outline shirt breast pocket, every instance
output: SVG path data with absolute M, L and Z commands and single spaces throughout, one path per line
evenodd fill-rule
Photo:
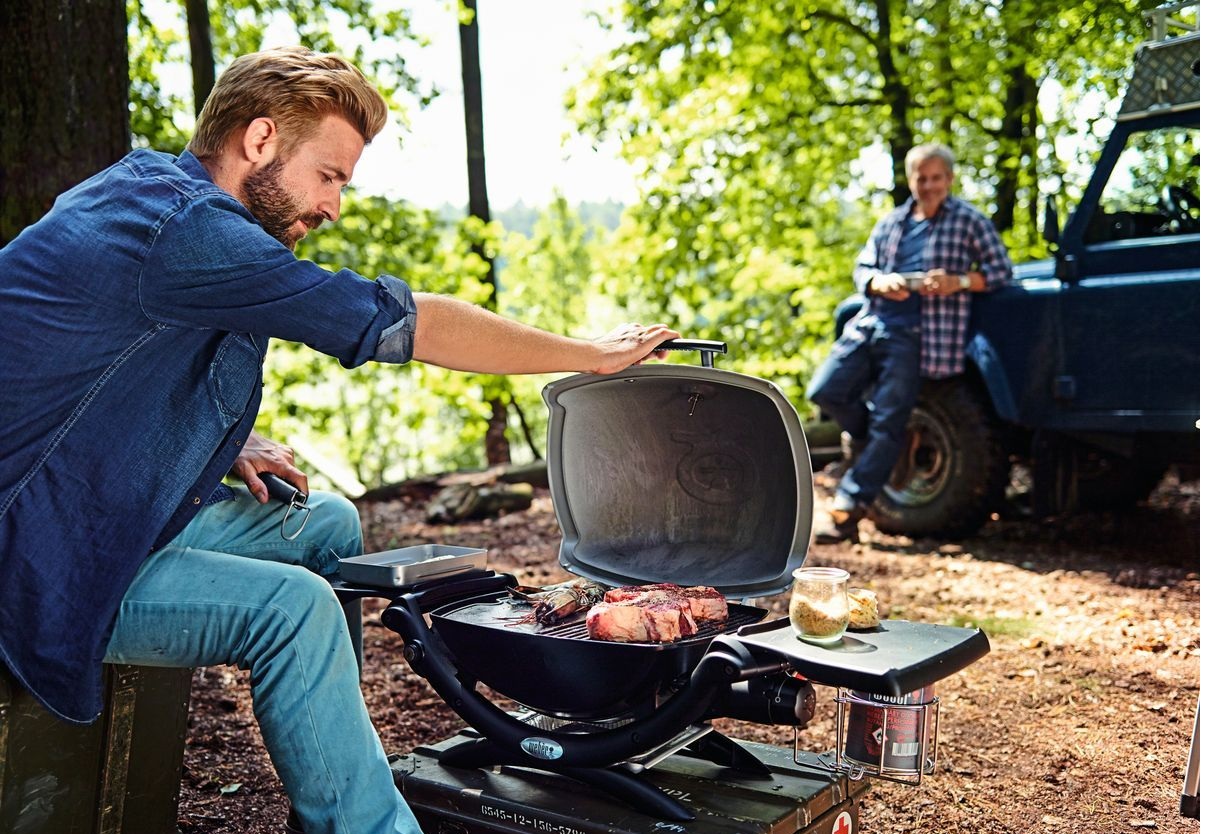
M 246 410 L 254 392 L 261 382 L 263 356 L 250 334 L 230 333 L 222 338 L 209 369 L 208 383 L 211 394 L 218 408 L 225 418 L 231 421 L 238 419 Z

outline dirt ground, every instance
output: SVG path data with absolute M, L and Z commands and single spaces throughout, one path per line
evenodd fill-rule
M 917 788 L 876 781 L 860 802 L 860 829 L 871 834 L 946 832 L 967 834 L 1197 832 L 1200 824 L 1178 813 L 1200 682 L 1199 484 L 1168 477 L 1145 504 L 1121 513 L 1075 516 L 1042 524 L 1025 519 L 994 519 L 978 536 L 956 543 L 889 537 L 865 526 L 858 546 L 814 546 L 807 562 L 844 567 L 855 585 L 877 591 L 882 617 L 981 627 L 990 637 L 992 653 L 937 686 L 942 708 L 938 771 Z M 178 825 L 184 834 L 278 834 L 287 804 L 266 756 L 251 712 L 246 673 L 222 667 L 196 671 Z M 531 585 L 565 579 L 555 559 L 559 536 L 548 495 L 540 491 L 530 510 L 453 527 L 424 525 L 421 505 L 399 499 L 360 506 L 370 551 L 428 541 L 487 547 L 490 565 Z M 401 657 L 399 637 L 378 623 L 379 603 L 366 604 L 364 695 L 388 753 L 447 738 L 463 724 Z M 835 690 L 817 686 L 820 708 L 801 740 L 812 751 L 835 749 Z M 716 725 L 729 735 L 783 745 L 792 743 L 790 729 L 721 721 Z M 786 612 L 785 596 L 757 601 L 776 615 Z M 826 470 L 817 479 L 817 494 L 825 496 L 833 484 Z

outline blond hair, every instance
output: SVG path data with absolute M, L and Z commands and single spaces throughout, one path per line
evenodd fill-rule
M 346 60 L 334 54 L 317 53 L 300 46 L 271 49 L 239 57 L 224 71 L 206 101 L 187 149 L 203 160 L 220 155 L 233 132 L 244 130 L 256 118 L 267 117 L 273 120 L 282 138 L 283 153 L 287 154 L 313 136 L 323 118 L 330 115 L 343 116 L 360 132 L 367 144 L 385 125 L 388 110 L 383 97 L 358 69 Z
M 951 175 L 954 173 L 955 157 L 951 149 L 941 143 L 928 143 L 915 146 L 908 151 L 905 157 L 905 172 L 910 177 L 914 172 L 919 164 L 928 159 L 938 159 L 943 162 Z

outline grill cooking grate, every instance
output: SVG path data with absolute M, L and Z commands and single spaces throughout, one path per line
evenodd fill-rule
M 766 610 L 742 605 L 732 605 L 727 605 L 727 622 L 699 622 L 697 634 L 676 641 L 675 644 L 696 643 L 700 640 L 707 640 L 734 631 L 739 627 L 752 625 L 765 619 Z M 551 626 L 532 626 L 532 631 L 545 637 L 559 637 L 571 640 L 593 640 L 588 635 L 588 623 L 584 621 L 588 612 L 582 612 L 563 622 L 558 622 Z M 507 623 L 500 622 L 501 627 L 508 627 Z

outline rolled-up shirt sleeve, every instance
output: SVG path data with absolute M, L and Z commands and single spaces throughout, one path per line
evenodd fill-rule
M 403 317 L 382 332 L 372 359 L 386 363 L 403 364 L 411 360 L 414 350 L 414 343 L 416 328 L 416 304 L 411 290 L 406 283 L 394 277 L 383 275 L 378 278 L 379 286 L 399 304 L 404 313 Z
M 338 359 L 348 368 L 372 361 L 403 363 L 412 359 L 417 310 L 408 284 L 390 275 L 370 280 L 349 269 L 330 271 L 311 261 L 298 259 L 291 251 L 266 233 L 237 201 L 224 195 L 211 195 L 191 201 L 160 223 L 138 278 L 139 298 L 146 316 L 162 324 L 245 332 L 302 343 Z
M 986 279 L 986 289 L 993 290 L 1005 285 L 1012 279 L 1012 265 L 1005 246 L 1001 237 L 990 220 L 981 216 L 975 226 L 973 237 L 975 260 Z
M 864 296 L 868 294 L 868 289 L 871 279 L 885 270 L 885 265 L 879 261 L 888 234 L 889 226 L 889 218 L 884 217 L 876 224 L 864 246 L 858 256 L 853 276 L 857 292 Z

